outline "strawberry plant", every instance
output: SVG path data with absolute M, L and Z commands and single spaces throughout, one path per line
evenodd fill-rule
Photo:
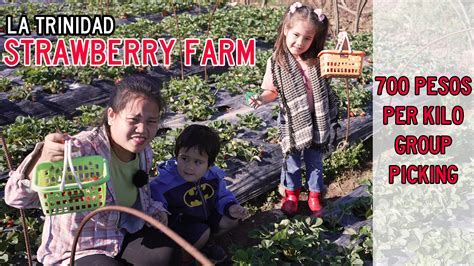
M 260 160 L 261 152 L 259 148 L 254 146 L 249 142 L 244 140 L 234 138 L 236 134 L 237 127 L 226 120 L 217 120 L 209 123 L 209 127 L 215 129 L 219 134 L 221 141 L 221 150 L 216 159 L 216 165 L 222 168 L 228 168 L 227 161 L 231 158 L 237 158 L 243 161 Z
M 144 15 L 156 13 L 172 13 L 173 4 L 178 11 L 182 11 L 190 9 L 193 4 L 185 2 L 168 1 L 152 2 L 154 3 L 132 1 L 125 3 L 112 2 L 97 4 L 93 2 L 89 2 L 85 3 L 73 1 L 74 2 L 60 3 L 49 3 L 46 5 L 39 3 L 31 3 L 15 5 L 0 6 L 0 14 L 27 14 L 30 25 L 34 25 L 34 15 L 43 14 L 54 14 L 77 15 L 95 15 L 104 13 L 119 18 L 128 18 L 128 16 Z M 207 1 L 201 1 L 202 4 L 211 3 Z M 14 19 L 16 25 L 18 22 L 18 17 Z
M 364 87 L 359 83 L 349 83 L 349 92 L 350 108 L 352 112 L 356 115 L 362 114 L 362 112 L 366 112 L 367 105 L 372 101 L 372 92 Z M 339 104 L 339 110 L 340 114 L 347 114 L 347 90 L 344 82 L 337 80 L 332 85 L 332 90 L 336 93 L 340 100 Z
M 235 158 L 243 161 L 248 162 L 252 160 L 260 160 L 260 149 L 254 146 L 248 141 L 240 139 L 235 138 L 228 142 L 222 143 L 221 150 L 216 159 L 216 165 L 222 168 L 227 169 L 227 161 L 232 158 Z
M 372 218 L 373 209 L 372 204 L 372 197 L 359 197 L 358 199 L 353 202 L 349 203 L 351 204 L 343 205 L 342 208 L 343 208 L 345 213 L 357 217 L 361 218 L 365 220 Z
M 327 231 L 321 227 L 323 222 L 321 218 L 316 218 L 296 216 L 295 218 L 289 219 L 284 219 L 277 223 L 250 232 L 249 237 L 260 240 L 259 244 L 250 248 L 244 249 L 236 249 L 232 258 L 233 262 L 239 265 L 277 265 L 294 263 L 301 264 L 328 264 L 337 262 L 342 263 L 345 256 L 330 254 L 329 251 L 336 250 L 335 244 L 330 244 L 329 241 L 322 238 L 321 233 Z
M 174 152 L 175 143 L 176 139 L 182 131 L 182 128 L 179 128 L 167 131 L 165 135 L 154 138 L 151 143 L 152 148 L 154 152 L 153 161 L 153 167 L 152 172 L 156 173 L 156 168 L 157 163 L 160 163 L 175 157 Z
M 362 70 L 362 75 L 358 78 L 358 82 L 363 85 L 366 85 L 372 83 L 373 79 L 373 66 L 372 64 L 368 64 L 364 66 Z
M 258 76 L 261 74 L 257 68 L 253 67 L 237 67 L 231 68 L 228 72 L 218 75 L 211 75 L 211 79 L 213 79 L 216 83 L 216 88 L 220 89 L 224 89 L 234 95 L 241 94 L 246 91 L 255 91 L 255 89 L 261 81 L 261 77 Z
M 276 204 L 281 200 L 281 196 L 278 191 L 278 188 L 276 188 L 268 192 L 250 200 L 244 203 L 243 206 L 247 208 L 252 215 L 256 214 L 257 212 L 261 212 L 270 211 L 274 209 Z
M 67 85 L 65 84 L 60 80 L 54 80 L 47 82 L 43 87 L 43 91 L 50 94 L 55 94 L 64 91 L 66 88 L 67 90 Z
M 81 106 L 75 109 L 81 112 L 80 116 L 74 118 L 75 122 L 82 127 L 97 126 L 102 122 L 104 111 L 104 107 L 103 107 L 96 105 L 89 105 L 85 106 Z
M 64 3 L 37 4 L 33 3 L 0 6 L 0 15 L 15 14 L 26 14 L 31 25 L 35 24 L 32 16 L 39 14 L 108 14 L 120 19 L 112 38 L 177 38 L 179 42 L 187 38 L 197 38 L 202 42 L 197 47 L 197 55 L 202 53 L 204 36 L 208 30 L 208 22 L 213 18 L 208 37 L 216 40 L 220 38 L 243 39 L 256 38 L 265 48 L 274 43 L 284 8 L 259 8 L 252 6 L 231 7 L 221 0 L 217 11 L 210 13 L 217 1 L 201 1 L 197 4 L 172 1 L 167 0 L 152 4 L 130 0 L 126 3 L 104 2 L 97 4 L 92 2 L 80 3 L 76 1 Z M 247 140 L 235 138 L 238 132 L 244 128 L 264 130 L 266 142 L 276 143 L 279 135 L 278 128 L 267 128 L 261 119 L 253 115 L 239 115 L 240 121 L 234 124 L 226 120 L 208 121 L 214 113 L 217 90 L 225 90 L 233 95 L 249 91 L 259 93 L 268 58 L 273 54 L 271 49 L 264 51 L 257 49 L 255 66 L 229 67 L 225 73 L 211 76 L 213 87 L 196 75 L 182 80 L 173 79 L 164 85 L 162 92 L 171 111 L 181 113 L 193 121 L 203 121 L 218 132 L 222 141 L 222 148 L 216 160 L 218 167 L 227 168 L 234 162 L 246 162 L 262 158 L 266 151 Z M 291 264 L 357 264 L 371 260 L 372 246 L 370 228 L 363 228 L 356 232 L 344 232 L 353 236 L 352 247 L 335 249 L 324 234 L 342 233 L 340 228 L 330 232 L 323 228 L 320 219 L 294 217 L 290 220 L 285 220 L 256 231 L 253 235 L 260 243 L 253 247 L 236 250 L 233 259 L 236 264 L 284 265 Z M 68 67 L 58 66 L 54 67 L 19 67 L 15 74 L 20 76 L 22 80 L 0 78 L 0 91 L 6 91 L 8 98 L 15 101 L 34 98 L 34 93 L 41 89 L 48 93 L 56 93 L 67 89 L 67 84 L 75 82 L 94 85 L 93 81 L 99 79 L 117 80 L 130 73 L 154 71 L 154 68 L 132 67 Z M 43 139 L 46 134 L 57 131 L 73 134 L 84 128 L 101 122 L 103 108 L 99 106 L 80 106 L 76 112 L 81 115 L 68 120 L 60 116 L 43 119 L 19 117 L 15 123 L 3 128 L 16 166 L 30 152 L 35 144 Z M 25 250 L 20 233 L 18 214 L 0 200 L 0 264 L 25 263 Z M 325 161 L 325 175 L 333 177 L 348 169 L 358 167 L 366 152 L 356 146 L 343 151 L 338 151 Z M 362 76 L 358 80 L 361 85 L 351 84 L 351 110 L 354 115 L 363 113 L 371 98 L 370 92 L 361 87 L 372 82 L 372 64 L 364 67 Z M 155 138 L 151 144 L 154 150 L 154 164 L 174 157 L 175 139 L 182 129 L 177 127 Z M 343 212 L 361 218 L 370 218 L 372 213 L 369 199 L 362 199 L 343 207 Z M 353 49 L 364 50 L 371 56 L 372 34 L 358 34 L 351 37 Z M 42 222 L 33 214 L 28 220 L 31 237 L 35 238 L 34 253 L 40 241 L 39 233 Z M 272 210 L 279 197 L 275 188 L 261 203 L 261 207 L 253 210 Z M 341 99 L 346 99 L 345 88 L 338 80 L 333 80 Z M 171 68 L 175 67 L 180 53 L 177 43 L 173 50 Z M 0 172 L 7 170 L 2 150 L 0 150 Z M 278 117 L 279 105 L 274 105 L 272 112 L 273 120 Z M 195 55 L 191 64 L 195 65 L 198 59 Z M 0 28 L 5 26 L 4 21 L 0 21 Z M 15 25 L 18 21 L 18 16 L 14 16 Z M 77 36 L 60 36 L 69 39 Z M 178 37 L 177 23 L 180 27 Z M 327 48 L 334 44 L 328 42 Z M 96 38 L 108 38 L 103 35 Z M 340 108 L 345 108 L 344 101 Z
M 368 153 L 365 149 L 362 143 L 352 145 L 346 149 L 339 149 L 332 153 L 330 157 L 326 158 L 324 161 L 324 166 L 323 173 L 324 171 L 324 176 L 328 177 L 333 178 L 340 175 L 343 171 L 350 169 L 355 169 L 359 167 L 364 159 L 366 158 Z
M 236 134 L 236 130 L 235 126 L 230 123 L 229 121 L 225 120 L 217 120 L 208 124 L 208 126 L 212 128 L 218 132 L 221 142 L 227 142 L 234 138 Z
M 11 81 L 11 80 L 5 77 L 0 77 L 0 92 L 5 92 L 11 89 L 12 88 Z
M 221 31 L 216 33 L 213 37 L 225 37 L 247 39 L 252 38 L 260 39 L 266 41 L 275 41 L 277 32 L 274 30 L 277 28 L 284 11 L 283 7 L 272 9 L 261 9 L 249 6 L 239 6 L 231 9 L 222 9 L 215 13 L 215 21 L 216 25 L 215 29 Z
M 89 66 L 80 67 L 72 66 L 68 66 L 63 68 L 63 75 L 67 78 L 73 79 L 74 80 L 83 84 L 91 84 L 94 78 L 98 77 L 95 73 L 95 69 Z
M 367 56 L 372 55 L 373 52 L 372 47 L 373 41 L 373 37 L 372 33 L 360 33 L 353 35 L 349 33 L 349 38 L 351 42 L 351 48 L 354 50 L 358 50 L 363 51 L 365 52 Z
M 61 80 L 62 74 L 62 68 L 58 67 L 36 66 L 35 67 L 31 66 L 24 66 L 19 69 L 18 73 L 22 76 L 23 81 L 36 85 L 44 85 L 52 81 L 57 80 Z
M 278 117 L 280 112 L 280 105 L 274 105 L 272 108 L 272 119 L 277 120 Z
M 114 37 L 119 38 L 134 38 L 141 39 L 145 36 L 149 38 L 159 38 L 164 34 L 163 30 L 163 26 L 159 23 L 149 20 L 145 18 L 139 18 L 133 23 L 125 24 L 118 26 L 114 33 Z
M 212 93 L 209 85 L 198 76 L 191 76 L 183 80 L 173 79 L 165 85 L 162 91 L 163 92 L 163 96 L 169 104 L 171 111 L 180 112 L 193 121 L 201 121 L 209 119 L 214 112 L 214 108 L 212 108 L 216 100 L 214 93 Z
M 118 79 L 123 77 L 125 75 L 135 73 L 137 72 L 137 69 L 133 66 L 120 66 L 110 67 L 106 65 L 103 65 L 95 69 L 95 73 L 99 79 L 108 79 L 114 81 Z
M 9 92 L 7 98 L 8 96 L 8 100 L 12 101 L 30 100 L 32 97 L 32 93 L 33 85 L 30 83 L 24 83 L 24 85 L 22 86 L 13 86 Z
M 153 2 L 153 5 L 146 2 L 140 2 L 135 2 L 125 3 L 115 4 L 117 5 L 111 4 L 110 9 L 108 13 L 123 18 L 127 18 L 131 15 L 135 16 L 138 15 L 144 15 L 158 13 L 168 14 L 172 13 L 173 4 L 178 11 L 187 10 L 191 8 L 192 4 L 191 2 L 169 1 L 163 1 Z M 92 5 L 95 9 L 95 13 L 99 10 L 97 5 Z M 87 10 L 90 12 L 94 11 L 94 10 Z M 101 8 L 105 8 L 102 5 Z M 205 3 L 204 1 L 200 3 Z
M 247 128 L 252 130 L 256 130 L 260 128 L 260 127 L 264 125 L 264 123 L 262 119 L 258 117 L 253 113 L 249 113 L 245 115 L 239 114 L 237 114 L 237 116 L 240 120 L 238 124 L 238 128 L 240 129 Z
M 351 235 L 351 248 L 347 252 L 352 266 L 353 265 L 363 265 L 367 261 L 373 261 L 372 253 L 373 255 L 373 244 L 372 227 L 369 225 L 365 225 L 356 232 L 354 229 L 350 230 L 346 230 L 346 234 L 347 233 Z
M 18 116 L 14 123 L 9 125 L 4 128 L 4 134 L 12 156 L 14 165 L 18 165 L 21 161 L 34 147 L 36 143 L 43 141 L 45 136 L 50 133 L 59 131 L 62 132 L 66 132 L 70 134 L 76 134 L 79 130 L 78 126 L 72 121 L 68 120 L 62 116 L 57 116 L 49 118 L 44 118 L 40 119 L 36 118 Z M 7 168 L 5 163 L 0 163 L 0 172 L 4 172 Z M 3 148 L 0 152 L 0 158 L 4 157 Z
M 13 262 L 21 262 L 21 264 L 26 264 L 27 262 L 25 241 L 23 236 L 20 216 L 18 210 L 12 208 L 6 205 L 3 199 L 0 199 L 0 211 L 1 215 L 0 220 L 0 263 L 5 265 L 10 264 Z M 29 240 L 32 252 L 35 253 L 41 242 L 41 235 L 43 222 L 38 218 L 40 214 L 41 210 L 26 210 L 27 217 L 26 218 L 26 223 L 28 228 Z M 3 183 L 0 187 L 3 190 Z
M 327 228 L 331 228 L 339 230 L 341 227 L 341 222 L 344 217 L 350 217 L 357 218 L 357 220 L 361 220 L 365 221 L 373 218 L 372 182 L 368 181 L 361 184 L 366 183 L 367 187 L 366 186 L 365 192 L 370 196 L 360 196 L 353 200 L 349 202 L 338 205 L 337 209 L 341 212 L 336 215 L 330 215 L 325 218 L 325 225 Z M 331 209 L 334 207 L 330 205 L 327 209 Z M 353 232 L 351 228 L 348 232 Z
M 269 127 L 266 132 L 265 141 L 271 143 L 278 143 L 279 137 L 279 129 L 275 127 Z
M 233 94 L 240 94 L 246 91 L 261 93 L 260 87 L 266 68 L 267 59 L 271 56 L 271 49 L 266 51 L 257 51 L 256 56 L 256 65 L 252 67 L 253 66 L 247 66 L 231 67 L 227 72 L 217 75 L 211 75 L 211 79 L 216 83 L 216 88 L 220 89 L 224 89 Z
M 158 29 L 163 32 L 164 35 L 173 36 L 178 37 L 176 36 L 181 36 L 182 38 L 186 38 L 193 37 L 198 35 L 202 35 L 207 27 L 208 18 L 207 20 L 207 14 L 198 16 L 192 15 L 188 13 L 183 13 L 178 15 L 179 27 L 179 35 L 176 26 L 176 18 L 169 16 L 163 19 L 160 23 Z

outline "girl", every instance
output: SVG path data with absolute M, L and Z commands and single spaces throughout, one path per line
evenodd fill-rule
M 78 144 L 81 156 L 94 155 L 101 155 L 109 161 L 111 179 L 107 183 L 106 205 L 120 205 L 135 208 L 157 217 L 166 224 L 167 218 L 166 211 L 159 202 L 153 201 L 150 196 L 147 174 L 152 163 L 152 151 L 149 144 L 156 134 L 160 116 L 164 108 L 164 103 L 154 82 L 143 76 L 131 76 L 123 80 L 112 94 L 105 112 L 102 127 L 80 133 L 74 137 L 74 143 Z M 145 226 L 143 220 L 116 212 L 106 212 L 97 215 L 87 223 L 82 232 L 77 246 L 76 265 L 87 265 L 93 263 L 100 265 L 122 265 L 122 261 L 142 265 L 159 265 L 168 263 L 172 252 L 172 243 L 157 230 Z M 34 150 L 10 176 L 5 188 L 5 202 L 11 206 L 18 208 L 30 208 L 39 206 L 38 194 L 30 189 L 33 167 L 41 162 L 63 160 L 64 141 L 70 137 L 66 134 L 54 133 L 46 136 L 44 143 L 37 144 Z M 38 250 L 37 259 L 44 264 L 69 264 L 71 245 L 80 223 L 88 212 L 45 216 L 41 245 Z
M 323 189 L 322 172 L 322 154 L 329 141 L 331 123 L 337 122 L 337 100 L 327 83 L 320 75 L 319 62 L 317 58 L 318 53 L 323 49 L 328 30 L 328 20 L 322 11 L 297 2 L 288 7 L 278 31 L 278 35 L 273 54 L 267 63 L 267 68 L 262 85 L 263 93 L 257 97 L 252 98 L 252 102 L 255 107 L 274 101 L 280 95 L 280 112 L 278 121 L 280 129 L 280 142 L 284 156 L 281 178 L 281 183 L 285 188 L 285 195 L 282 201 L 282 210 L 289 215 L 295 215 L 298 210 L 298 199 L 301 189 L 301 155 L 303 155 L 306 167 L 309 191 L 308 204 L 311 212 L 317 212 L 321 209 L 320 194 Z

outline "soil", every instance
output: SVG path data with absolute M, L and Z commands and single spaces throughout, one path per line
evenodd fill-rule
M 328 185 L 328 190 L 324 199 L 333 201 L 341 197 L 346 195 L 352 191 L 359 186 L 362 181 L 367 180 L 372 178 L 372 162 L 368 162 L 366 166 L 364 166 L 364 170 L 352 170 L 344 174 L 343 177 L 335 181 Z

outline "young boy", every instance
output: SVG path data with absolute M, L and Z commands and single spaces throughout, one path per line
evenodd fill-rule
M 169 160 L 158 166 L 159 176 L 151 182 L 151 193 L 154 200 L 162 202 L 171 214 L 168 219 L 168 226 L 200 250 L 205 246 L 211 233 L 218 235 L 236 226 L 239 219 L 243 219 L 247 215 L 247 210 L 239 204 L 234 195 L 226 189 L 224 178 L 224 171 L 213 165 L 220 149 L 220 140 L 218 134 L 207 126 L 197 125 L 192 125 L 184 129 L 176 141 L 175 148 L 176 159 Z M 217 247 L 209 248 L 203 251 L 209 258 L 217 263 L 225 259 L 225 253 Z M 184 256 L 183 260 L 190 259 Z

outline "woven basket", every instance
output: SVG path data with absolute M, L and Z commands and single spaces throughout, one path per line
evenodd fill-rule
M 352 51 L 350 47 L 350 43 L 346 32 L 341 32 L 338 37 L 338 43 L 335 50 L 325 50 L 321 51 L 318 55 L 320 62 L 321 76 L 325 78 L 341 77 L 344 78 L 352 78 L 359 77 L 362 72 L 363 61 L 365 53 L 361 51 Z
M 60 186 L 62 179 L 63 161 L 55 162 L 44 162 L 37 165 L 34 174 L 32 181 L 32 189 L 38 192 L 42 208 L 45 215 L 55 215 L 76 212 L 82 212 L 96 209 L 105 205 L 106 189 L 106 183 L 109 178 L 107 163 L 106 159 L 100 156 L 85 156 L 72 159 L 72 163 L 75 171 L 81 182 L 82 189 L 80 189 L 75 179 L 70 170 L 67 171 L 66 184 L 62 192 Z

